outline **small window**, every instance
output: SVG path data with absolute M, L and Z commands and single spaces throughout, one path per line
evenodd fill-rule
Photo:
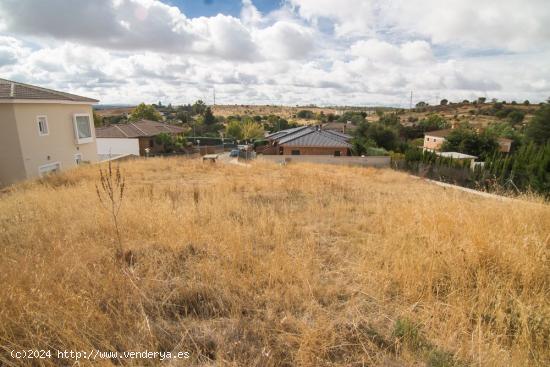
M 341 156 L 341 152 L 338 150 L 336 151 L 334 151 L 334 156 Z
M 92 128 L 91 123 L 91 119 L 89 114 L 74 114 L 74 123 L 76 139 L 78 144 L 89 143 L 93 141 Z
M 291 155 L 300 155 L 300 150 L 292 150 L 291 153 Z
M 47 116 L 43 115 L 41 116 L 37 116 L 37 121 L 39 133 L 40 136 L 44 136 L 49 134 L 47 119 Z

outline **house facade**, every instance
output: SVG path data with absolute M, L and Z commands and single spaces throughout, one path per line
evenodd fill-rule
M 0 186 L 8 185 L 24 179 L 39 177 L 49 173 L 75 167 L 85 162 L 97 162 L 97 152 L 94 131 L 92 105 L 99 101 L 90 98 L 16 82 L 0 79 Z
M 425 133 L 423 148 L 424 150 L 433 151 L 440 151 L 441 147 L 445 141 L 447 136 L 451 133 L 452 129 L 446 129 L 444 130 L 440 130 L 428 132 Z

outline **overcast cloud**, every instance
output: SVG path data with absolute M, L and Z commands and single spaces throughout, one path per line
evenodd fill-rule
M 438 97 L 454 100 L 471 99 L 481 96 L 500 99 L 542 101 L 550 96 L 550 7 L 545 0 L 438 1 L 434 0 L 285 0 L 277 10 L 262 14 L 251 0 L 243 0 L 240 17 L 221 14 L 215 16 L 189 18 L 176 6 L 156 0 L 0 0 L 0 77 L 78 93 L 98 98 L 104 103 L 136 103 L 140 102 L 189 103 L 199 98 L 211 103 L 212 89 L 215 85 L 218 104 L 285 104 L 408 105 L 410 92 L 414 91 L 414 99 L 435 103 Z

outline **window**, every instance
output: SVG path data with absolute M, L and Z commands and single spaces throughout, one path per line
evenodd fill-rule
M 74 114 L 74 123 L 76 139 L 78 144 L 89 143 L 93 141 L 92 128 L 91 123 L 91 119 L 89 114 Z
M 43 115 L 39 115 L 41 116 L 37 116 L 37 121 L 39 133 L 40 136 L 44 136 L 49 134 L 47 119 L 47 116 Z
M 50 174 L 58 172 L 61 170 L 61 164 L 58 162 L 54 162 L 56 163 L 52 163 L 44 165 L 39 167 L 39 174 L 40 176 L 44 176 Z
M 80 153 L 78 153 L 74 155 L 74 158 L 77 165 L 80 165 L 82 161 L 82 154 Z
M 300 150 L 292 150 L 291 153 L 291 155 L 300 155 Z
M 334 156 L 341 156 L 341 152 L 338 150 L 336 151 L 334 151 Z

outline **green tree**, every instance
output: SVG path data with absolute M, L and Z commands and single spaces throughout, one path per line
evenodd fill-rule
M 94 125 L 95 127 L 99 127 L 104 125 L 104 118 L 102 117 L 94 111 L 93 110 L 93 115 Z
M 214 116 L 210 107 L 207 107 L 205 110 L 203 115 L 204 119 L 204 121 L 203 119 L 205 125 L 212 125 L 216 123 L 216 119 Z
M 396 127 L 400 125 L 400 119 L 398 115 L 394 113 L 386 113 L 381 116 L 379 120 L 379 123 L 385 126 L 390 127 Z
M 265 134 L 265 132 L 262 126 L 258 123 L 251 120 L 244 122 L 242 128 L 242 138 L 247 141 L 256 139 L 260 139 L 264 138 Z
M 300 110 L 297 114 L 297 118 L 304 119 L 313 119 L 315 116 L 313 112 L 309 110 Z
M 489 155 L 491 155 L 498 149 L 498 143 L 494 135 L 486 133 L 479 134 L 472 130 L 467 128 L 460 128 L 452 131 L 447 137 L 441 148 L 442 151 L 453 151 L 476 156 L 483 159 Z
M 207 107 L 205 103 L 201 100 L 199 100 L 195 102 L 192 107 L 192 111 L 193 115 L 203 115 Z
M 444 106 L 448 104 L 448 100 L 447 99 L 443 99 L 440 101 L 440 105 Z
M 445 129 L 449 127 L 449 125 L 447 121 L 441 116 L 437 114 L 430 114 L 425 118 L 419 121 L 417 125 L 420 127 L 423 132 Z
M 175 135 L 163 132 L 156 136 L 155 139 L 156 143 L 163 146 L 164 153 L 171 153 L 180 150 L 185 147 L 186 141 L 185 137 L 179 135 Z
M 241 122 L 237 120 L 230 120 L 225 129 L 226 136 L 236 139 L 241 140 L 243 139 L 243 131 Z
M 129 119 L 131 121 L 137 121 L 143 119 L 155 121 L 159 121 L 163 118 L 158 111 L 152 106 L 141 103 L 133 110 Z
M 509 113 L 507 117 L 513 125 L 515 125 L 519 124 L 524 121 L 525 114 L 523 111 L 517 110 L 513 110 L 513 111 Z
M 486 97 L 479 97 L 477 100 L 478 103 L 480 104 L 484 104 L 486 101 Z
M 550 141 L 550 105 L 543 105 L 535 114 L 528 125 L 525 133 L 528 138 L 535 143 L 539 145 L 544 145 Z

